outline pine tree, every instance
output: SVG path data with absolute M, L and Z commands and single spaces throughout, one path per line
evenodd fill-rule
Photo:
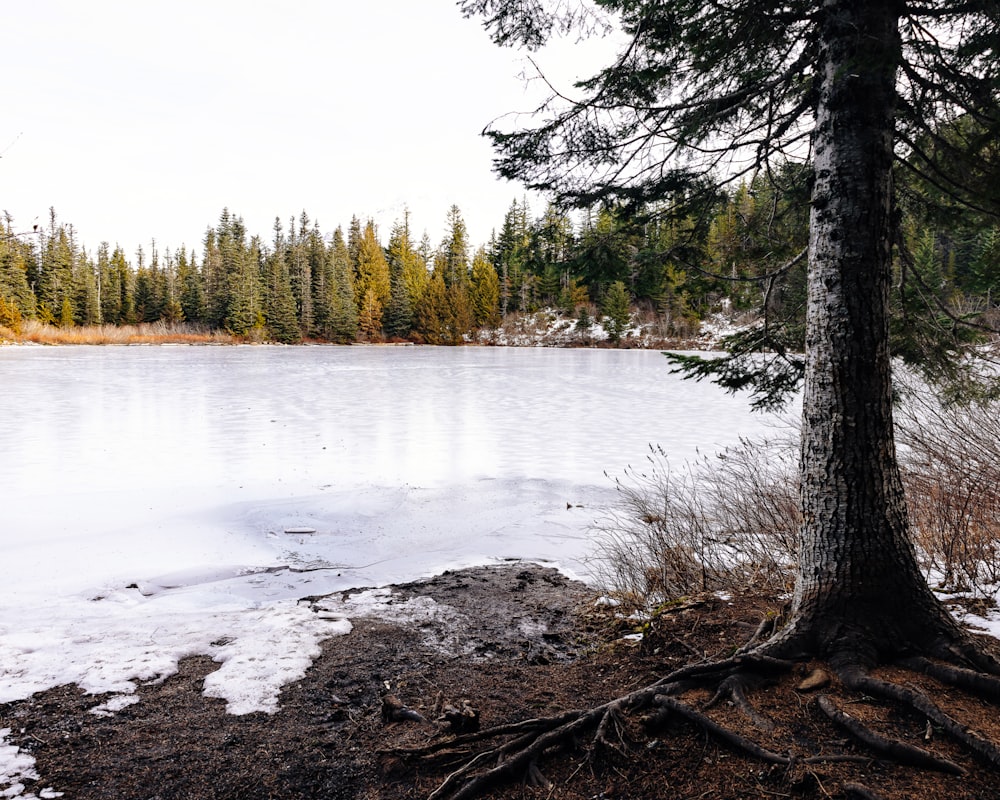
M 427 289 L 418 303 L 416 311 L 416 329 L 424 343 L 434 345 L 447 344 L 450 339 L 450 332 L 447 327 L 447 320 L 450 312 L 446 286 L 443 277 L 440 273 L 435 272 L 430 279 Z
M 341 229 L 338 227 L 334 233 L 331 251 L 332 277 L 334 285 L 334 293 L 330 321 L 330 339 L 344 344 L 354 341 L 358 333 L 358 306 L 354 285 L 354 270 L 351 263 L 349 251 Z
M 287 260 L 292 292 L 295 299 L 300 328 L 303 333 L 309 333 L 314 327 L 312 293 L 312 267 L 309 257 L 309 218 L 304 210 L 300 217 L 298 231 L 294 218 L 290 220 L 287 254 Z
M 70 232 L 64 225 L 58 224 L 55 210 L 50 208 L 49 230 L 41 235 L 40 247 L 41 255 L 36 289 L 36 293 L 43 320 L 55 324 L 57 313 L 60 320 L 66 317 L 63 313 L 64 301 L 68 300 L 70 304 L 70 316 L 75 318 L 76 314 L 72 306 L 74 297 L 74 280 L 75 264 L 78 254 Z
M 604 325 L 612 342 L 618 343 L 630 326 L 630 300 L 625 284 L 621 281 L 615 281 L 608 288 L 602 304 L 602 310 L 604 317 Z
M 183 319 L 190 323 L 204 323 L 204 299 L 201 276 L 197 269 L 193 255 L 189 258 L 187 251 L 182 247 L 177 256 L 177 272 L 178 298 Z
M 324 241 L 317 222 L 313 222 L 313 227 L 309 234 L 308 255 L 312 280 L 313 334 L 330 340 L 331 323 L 334 307 L 335 285 L 333 274 L 332 255 Z
M 894 167 L 897 157 L 957 201 L 999 209 L 997 135 L 1000 130 L 1000 63 L 995 44 L 1000 33 L 1000 4 L 993 1 L 826 0 L 819 2 L 601 0 L 597 12 L 614 16 L 627 42 L 611 65 L 576 85 L 573 100 L 557 92 L 531 129 L 492 133 L 500 175 L 552 193 L 558 203 L 586 208 L 598 203 L 636 213 L 655 205 L 657 214 L 706 215 L 724 183 L 742 178 L 741 167 L 773 171 L 792 153 L 808 152 L 809 226 L 800 482 L 802 520 L 795 588 L 787 617 L 773 636 L 713 665 L 698 664 L 696 682 L 718 685 L 720 698 L 742 696 L 769 668 L 786 669 L 790 660 L 823 659 L 846 688 L 934 720 L 991 765 L 1000 764 L 1000 749 L 943 712 L 925 693 L 871 674 L 882 663 L 930 672 L 943 682 L 996 698 L 1000 665 L 957 624 L 928 587 L 914 556 L 894 441 L 889 318 L 893 247 L 899 242 Z M 506 0 L 462 0 L 465 13 L 482 15 L 496 42 L 538 47 L 557 31 L 586 29 L 594 17 L 558 0 L 523 3 Z M 575 735 L 592 720 L 605 744 L 610 715 L 661 703 L 662 682 L 588 714 L 566 715 L 520 744 L 491 775 L 498 778 L 517 758 L 528 762 L 556 726 Z M 693 720 L 702 718 L 682 699 L 690 673 L 682 670 L 669 706 Z M 858 723 L 851 728 L 868 743 L 884 741 L 880 754 L 907 749 Z M 966 115 L 980 135 L 956 140 L 949 123 Z M 867 798 L 876 792 L 856 785 L 851 791 Z M 843 720 L 827 696 L 828 715 Z M 472 793 L 464 779 L 453 791 Z
M 29 281 L 29 261 L 32 257 L 31 246 L 20 240 L 14 233 L 11 216 L 6 215 L 0 225 L 0 297 L 4 299 L 12 319 L 16 310 L 18 319 L 34 317 L 36 308 L 35 297 Z
M 264 278 L 264 289 L 265 293 L 264 312 L 265 322 L 269 338 L 277 342 L 289 344 L 301 341 L 301 331 L 296 311 L 296 305 L 285 255 L 286 251 L 286 242 L 282 229 L 280 219 L 275 218 L 273 248 L 265 259 Z
M 500 281 L 500 311 L 503 318 L 512 310 L 527 311 L 526 305 L 522 301 L 522 287 L 530 242 L 527 203 L 519 205 L 515 199 L 505 216 L 504 222 L 496 241 L 493 253 L 493 262 Z
M 222 265 L 222 260 L 216 230 L 210 227 L 206 232 L 203 241 L 202 273 L 204 290 L 205 319 L 211 329 L 223 329 L 229 299 L 228 295 L 229 287 Z M 228 210 L 224 208 L 220 221 L 220 226 L 226 226 L 230 223 Z
M 355 291 L 359 301 L 359 323 L 363 332 L 370 336 L 381 330 L 383 309 L 389 300 L 391 292 L 389 269 L 385 254 L 377 239 L 374 222 L 369 220 L 365 226 L 358 246 L 355 282 Z
M 465 343 L 465 338 L 472 330 L 474 323 L 472 307 L 469 292 L 468 284 L 455 284 L 446 287 L 447 313 L 445 320 L 444 344 L 459 345 Z
M 385 334 L 391 337 L 407 337 L 414 327 L 414 310 L 427 285 L 429 277 L 424 261 L 414 246 L 411 235 L 408 210 L 405 210 L 403 220 L 395 224 L 391 233 L 386 252 L 386 256 L 390 275 L 391 293 L 385 314 Z
M 467 229 L 458 206 L 454 204 L 449 210 L 446 222 L 447 228 L 445 237 L 438 252 L 440 266 L 436 265 L 435 269 L 441 269 L 443 278 L 447 286 L 460 285 L 467 285 L 469 276 L 469 245 Z
M 481 248 L 475 253 L 473 259 L 469 292 L 473 321 L 477 327 L 497 328 L 500 324 L 500 309 L 499 305 L 500 291 L 500 281 L 495 269 L 489 259 L 485 250 Z

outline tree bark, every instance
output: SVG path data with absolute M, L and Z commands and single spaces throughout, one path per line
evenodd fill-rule
M 801 491 L 803 514 L 799 567 L 790 623 L 781 639 L 837 661 L 873 663 L 956 633 L 955 628 L 920 574 L 910 537 L 893 436 L 888 314 L 891 273 L 892 181 L 895 81 L 901 54 L 898 26 L 901 5 L 893 0 L 825 0 L 822 6 L 823 44 L 818 67 L 819 93 L 813 145 L 814 179 L 810 224 L 806 365 L 801 452 Z

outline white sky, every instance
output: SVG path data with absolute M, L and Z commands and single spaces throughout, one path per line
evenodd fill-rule
M 360 3 L 300 0 L 279 3 L 254 0 L 87 0 L 34 0 L 7 4 L 3 13 L 4 46 L 0 50 L 4 110 L 0 114 L 0 207 L 13 215 L 17 230 L 47 224 L 49 207 L 76 229 L 80 241 L 92 252 L 101 241 L 121 244 L 129 255 L 155 238 L 161 251 L 184 244 L 199 251 L 204 233 L 225 206 L 245 219 L 249 232 L 269 240 L 275 215 L 285 222 L 305 209 L 327 234 L 356 216 L 376 219 L 383 239 L 408 205 L 417 237 L 426 230 L 438 245 L 449 206 L 459 205 L 475 245 L 485 243 L 513 200 L 525 196 L 521 186 L 500 181 L 491 173 L 492 149 L 480 130 L 507 112 L 531 110 L 544 95 L 539 82 L 525 85 L 523 54 L 493 46 L 477 20 L 464 20 L 453 0 L 366 0 Z M 565 64 L 580 60 L 583 47 L 574 43 L 548 56 L 545 70 L 577 74 Z M 534 197 L 531 211 L 540 214 L 542 201 Z M 579 72 L 591 72 L 592 58 Z

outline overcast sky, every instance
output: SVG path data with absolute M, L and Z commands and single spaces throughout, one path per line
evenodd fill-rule
M 474 244 L 484 244 L 514 199 L 524 197 L 522 187 L 497 180 L 491 171 L 492 151 L 480 131 L 498 115 L 532 109 L 544 95 L 538 81 L 525 84 L 523 54 L 493 46 L 477 20 L 463 19 L 453 0 L 287 0 L 281 3 L 252 0 L 33 0 L 5 3 L 0 66 L 4 86 L 0 124 L 0 207 L 13 215 L 16 230 L 47 224 L 49 207 L 77 230 L 79 240 L 92 252 L 102 240 L 121 245 L 131 257 L 138 245 L 200 250 L 205 229 L 217 221 L 223 206 L 244 218 L 250 233 L 270 239 L 273 220 L 307 212 L 326 234 L 356 216 L 376 219 L 383 239 L 408 205 L 417 238 L 426 230 L 438 245 L 450 205 L 460 206 Z M 575 44 L 548 56 L 548 68 L 578 74 L 565 64 L 578 58 L 582 48 Z M 532 199 L 532 212 L 541 213 L 541 199 Z

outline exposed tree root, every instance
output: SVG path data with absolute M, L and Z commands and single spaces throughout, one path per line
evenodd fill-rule
M 924 657 L 913 657 L 899 662 L 904 666 L 917 672 L 922 672 L 945 684 L 957 687 L 982 697 L 994 700 L 1000 700 L 1000 678 L 971 669 L 934 662 Z
M 995 745 L 949 715 L 942 710 L 921 692 L 872 677 L 860 669 L 844 671 L 841 675 L 843 682 L 850 688 L 874 697 L 879 697 L 897 702 L 923 715 L 930 721 L 989 765 L 995 768 L 1000 768 L 1000 749 Z
M 738 675 L 732 675 L 720 683 L 715 695 L 704 707 L 709 710 L 723 700 L 728 698 L 740 712 L 744 714 L 761 732 L 770 733 L 774 731 L 775 725 L 773 721 L 758 711 L 748 700 L 745 691 L 750 681 L 746 676 Z
M 965 774 L 966 770 L 959 765 L 947 759 L 941 758 L 926 750 L 876 733 L 861 722 L 838 708 L 828 696 L 823 695 L 818 698 L 818 705 L 828 718 L 877 753 L 900 763 L 956 774 Z
M 749 651 L 741 648 L 733 658 L 688 665 L 645 687 L 595 707 L 454 736 L 413 749 L 394 751 L 410 757 L 458 757 L 465 760 L 430 796 L 435 800 L 476 798 L 498 783 L 521 780 L 538 785 L 549 785 L 537 766 L 542 757 L 555 750 L 590 742 L 589 759 L 608 752 L 625 755 L 628 748 L 625 732 L 628 717 L 644 711 L 647 729 L 663 728 L 669 720 L 680 718 L 733 749 L 761 762 L 785 768 L 789 775 L 795 767 L 840 762 L 868 763 L 876 759 L 957 775 L 967 774 L 965 768 L 951 759 L 899 739 L 876 732 L 858 718 L 842 711 L 829 694 L 815 700 L 822 713 L 837 727 L 846 731 L 867 753 L 850 752 L 835 744 L 826 753 L 781 751 L 747 737 L 722 719 L 711 718 L 705 711 L 730 705 L 772 741 L 780 734 L 774 721 L 754 707 L 749 695 L 793 670 L 795 662 L 772 656 L 793 651 L 787 639 L 771 649 L 780 636 Z M 866 697 L 884 699 L 924 718 L 992 768 L 1000 769 L 1000 748 L 946 713 L 919 690 L 873 677 L 855 661 L 840 657 L 837 673 L 844 687 Z M 973 659 L 974 647 L 961 643 L 950 653 L 954 663 L 941 663 L 922 657 L 910 657 L 900 665 L 984 699 L 1000 700 L 1000 679 L 990 672 L 991 658 Z M 882 800 L 879 794 L 863 784 L 847 781 L 840 787 L 846 797 L 861 800 Z M 689 692 L 707 689 L 714 692 L 700 711 L 682 697 Z M 472 747 L 497 739 L 504 742 L 475 754 Z

